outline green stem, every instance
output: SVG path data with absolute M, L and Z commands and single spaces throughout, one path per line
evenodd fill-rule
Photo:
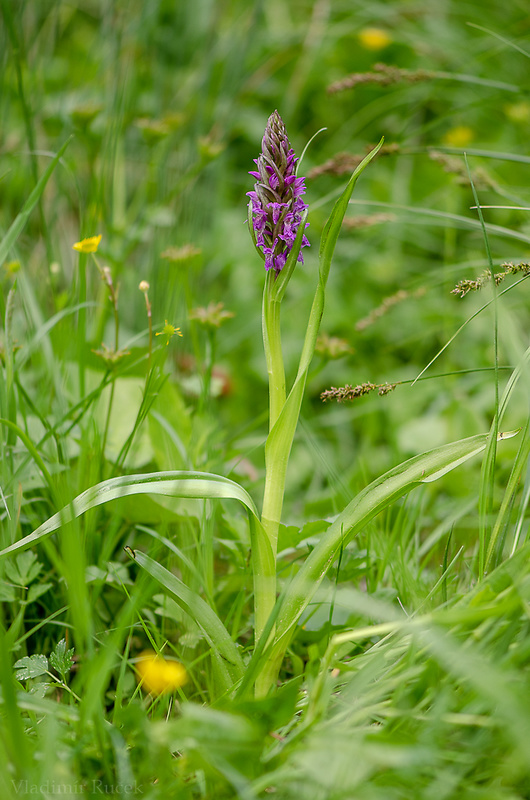
M 82 702 L 80 697 L 63 681 L 57 678 L 50 672 L 46 669 L 46 674 L 52 679 L 56 686 L 61 688 L 66 691 L 78 702 Z
M 100 467 L 101 477 L 104 478 L 103 472 L 107 442 L 114 399 L 115 387 L 115 377 L 114 377 L 111 384 L 109 400 L 108 404 L 101 450 L 101 458 Z
M 148 316 L 149 340 L 148 363 L 148 374 L 150 370 L 152 365 L 153 334 L 152 317 L 151 306 L 149 305 L 147 310 Z
M 286 399 L 285 373 L 281 343 L 280 308 L 280 301 L 273 296 L 272 291 L 275 275 L 272 270 L 267 274 L 263 302 L 263 336 L 269 383 L 269 432 L 273 429 L 284 407 Z M 280 524 L 283 503 L 287 457 L 266 463 L 266 473 L 264 495 L 262 510 L 262 523 L 267 535 L 274 559 L 276 558 L 278 530 Z M 275 601 L 275 596 L 269 599 L 272 603 L 263 621 L 264 623 Z
M 85 393 L 85 361 L 86 339 L 86 311 L 87 289 L 86 267 L 87 259 L 87 255 L 80 252 L 78 262 L 78 302 L 79 306 L 78 319 L 78 356 L 79 378 L 79 393 L 80 397 L 84 397 Z
M 262 534 L 265 540 L 255 543 L 253 556 L 254 566 L 255 638 L 258 643 L 276 600 L 276 559 L 278 534 L 283 504 L 286 464 L 275 462 L 267 463 L 262 514 Z M 276 275 L 271 269 L 266 278 L 263 299 L 263 337 L 269 383 L 269 431 L 276 424 L 286 400 L 285 373 L 281 344 L 280 301 L 273 296 L 272 289 Z M 256 689 L 257 693 L 264 693 L 257 684 Z
M 263 558 L 260 564 L 261 570 L 260 579 L 264 587 L 258 603 L 258 584 L 255 577 L 255 624 L 257 641 L 270 614 L 274 607 L 276 599 L 276 559 L 278 534 L 282 510 L 288 462 L 297 425 L 307 377 L 323 312 L 325 292 L 325 283 L 321 277 L 318 284 L 309 319 L 297 376 L 286 405 L 290 407 L 290 413 L 286 414 L 288 408 L 283 405 L 285 418 L 280 431 L 276 428 L 269 436 L 266 449 L 266 479 L 261 523 L 266 534 L 272 557 L 268 559 Z M 266 658 L 256 680 L 255 691 L 257 696 L 265 696 L 276 681 L 285 650 L 277 647 L 274 652 Z
M 216 335 L 215 330 L 207 329 L 206 348 L 204 363 L 204 372 L 203 385 L 199 405 L 199 411 L 210 410 L 211 397 L 212 377 L 216 354 Z
M 273 428 L 284 406 L 286 397 L 284 364 L 281 346 L 280 311 L 280 301 L 272 297 L 272 286 L 275 279 L 274 271 L 270 269 L 266 280 L 263 299 L 263 337 L 269 383 L 269 431 Z
M 116 377 L 114 376 L 112 381 L 107 412 L 101 451 L 101 474 L 103 478 L 103 468 L 111 416 L 114 399 Z M 118 354 L 119 344 L 119 317 L 117 299 L 117 294 L 111 282 L 109 287 L 113 309 L 115 328 L 115 337 L 114 346 L 115 354 Z M 98 269 L 102 272 L 97 261 L 94 256 Z

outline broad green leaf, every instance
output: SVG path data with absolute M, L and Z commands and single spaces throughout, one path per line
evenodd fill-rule
M 224 668 L 226 689 L 231 688 L 235 679 L 242 676 L 244 669 L 243 662 L 239 650 L 221 621 L 212 609 L 199 595 L 184 584 L 181 580 L 155 561 L 140 551 L 127 548 L 128 554 L 172 596 L 180 607 L 199 625 L 209 642 L 213 650 L 218 656 L 218 663 Z
M 144 494 L 166 495 L 177 497 L 212 499 L 236 499 L 247 508 L 251 515 L 257 518 L 257 510 L 251 497 L 238 483 L 214 474 L 183 471 L 170 471 L 122 476 L 105 481 L 90 488 L 73 500 L 71 504 L 52 516 L 29 535 L 0 551 L 0 558 L 8 554 L 25 550 L 92 508 L 126 496 Z
M 214 474 L 182 471 L 173 471 L 121 477 L 105 481 L 91 488 L 75 498 L 71 504 L 45 522 L 31 534 L 0 552 L 0 556 L 26 549 L 52 533 L 63 525 L 94 507 L 125 496 L 143 494 L 157 494 L 181 497 L 215 499 L 236 499 L 248 509 L 253 542 L 261 540 L 260 544 L 266 545 L 265 537 L 258 535 L 261 528 L 254 503 L 246 491 L 235 482 Z M 212 646 L 218 668 L 226 690 L 243 674 L 243 666 L 240 654 L 221 621 L 207 603 L 176 577 L 141 552 L 131 552 L 136 561 L 164 587 L 201 627 Z
M 145 386 L 145 378 L 137 376 L 120 376 L 114 380 L 112 386 L 106 386 L 101 393 L 101 399 L 96 408 L 95 419 L 99 422 L 101 430 L 104 430 L 110 395 L 113 391 L 113 401 L 110 418 L 105 454 L 107 459 L 112 462 L 116 461 L 137 422 L 138 411 L 142 403 L 142 397 Z M 127 465 L 129 469 L 141 469 L 153 460 L 154 453 L 151 444 L 147 427 L 143 426 L 138 429 L 127 457 Z M 93 373 L 94 388 L 100 377 Z
M 19 691 L 17 695 L 17 704 L 18 708 L 43 717 L 48 716 L 51 718 L 56 718 L 72 724 L 79 720 L 79 710 L 77 706 L 73 705 L 68 705 L 40 696 L 36 693 L 29 693 L 26 691 Z M 44 683 L 46 687 L 51 685 L 48 683 Z M 2 697 L 0 693 L 0 704 L 2 701 Z
M 262 767 L 264 734 L 260 726 L 240 713 L 233 713 L 190 702 L 183 704 L 179 719 L 170 719 L 153 723 L 151 735 L 159 746 L 163 746 L 170 752 L 185 752 L 189 774 L 199 772 L 219 789 L 207 793 L 211 797 L 251 798 L 259 795 L 253 791 L 251 779 L 257 777 Z M 220 775 L 226 780 L 231 789 L 223 790 L 224 784 L 219 782 Z
M 0 584 L 0 602 L 6 602 L 10 603 L 12 602 L 16 602 L 16 596 L 14 587 L 12 585 L 8 585 L 4 580 Z
M 38 561 L 35 553 L 21 553 L 16 559 L 16 563 L 10 562 L 6 565 L 6 576 L 15 584 L 22 587 L 28 587 L 39 574 L 43 565 Z
M 29 588 L 26 600 L 28 604 L 36 601 L 40 597 L 47 592 L 53 587 L 53 583 L 33 583 Z
M 167 381 L 160 390 L 148 416 L 149 424 L 149 434 L 158 469 L 162 470 L 171 469 L 185 469 L 191 466 L 187 451 L 190 440 L 192 427 L 190 411 L 187 407 L 177 386 Z
M 73 660 L 74 648 L 67 649 L 66 640 L 63 638 L 58 642 L 50 656 L 49 662 L 50 664 L 62 678 L 65 682 L 67 673 L 70 671 L 73 664 Z
M 48 659 L 43 654 L 35 654 L 37 655 L 27 656 L 20 659 L 14 664 L 14 668 L 16 671 L 16 676 L 17 680 L 24 680 L 38 677 L 47 673 L 48 669 Z
M 386 507 L 416 486 L 434 481 L 448 472 L 484 450 L 488 442 L 489 434 L 481 434 L 466 439 L 460 440 L 414 457 L 379 477 L 354 498 L 323 535 L 288 588 L 284 596 L 277 626 L 278 638 L 295 624 L 301 612 L 307 605 L 327 571 L 335 560 L 341 547 L 347 545 L 359 530 Z M 499 434 L 499 439 L 508 438 L 509 434 Z

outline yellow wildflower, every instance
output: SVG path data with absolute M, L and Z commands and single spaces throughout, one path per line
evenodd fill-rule
M 102 237 L 101 233 L 100 235 L 89 237 L 82 240 L 78 242 L 73 245 L 73 249 L 79 252 L 84 254 L 97 252 L 98 247 Z
M 389 45 L 392 41 L 390 35 L 383 29 L 373 27 L 369 27 L 361 30 L 358 35 L 360 43 L 365 49 L 375 51 L 383 49 Z
M 467 146 L 474 138 L 474 132 L 469 126 L 457 126 L 447 131 L 443 138 L 443 141 L 446 145 L 459 148 Z
M 182 337 L 183 335 L 181 332 L 180 328 L 176 327 L 170 323 L 169 324 L 166 318 L 164 327 L 161 331 L 156 333 L 156 336 L 163 335 L 167 337 L 166 345 L 168 345 L 171 338 L 175 335 Z
M 136 666 L 140 677 L 142 685 L 148 692 L 158 695 L 174 691 L 182 686 L 186 683 L 187 677 L 186 671 L 183 665 L 176 661 L 169 661 L 151 651 L 146 651 L 141 654 Z

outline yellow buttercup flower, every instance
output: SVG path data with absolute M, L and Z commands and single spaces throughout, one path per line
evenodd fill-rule
M 156 333 L 156 337 L 157 336 L 163 335 L 167 337 L 166 345 L 168 345 L 171 338 L 175 335 L 182 337 L 183 335 L 181 332 L 180 328 L 176 327 L 170 323 L 169 323 L 166 318 L 164 327 L 161 331 Z
M 361 30 L 358 35 L 359 40 L 361 44 L 365 49 L 375 51 L 383 49 L 389 45 L 392 41 L 390 35 L 383 29 L 373 27 L 369 27 Z
M 147 691 L 155 695 L 159 695 L 173 691 L 181 687 L 186 683 L 187 677 L 186 671 L 183 665 L 176 661 L 169 661 L 151 651 L 146 651 L 141 654 L 136 667 L 140 677 L 142 685 Z
M 78 242 L 73 245 L 73 249 L 79 252 L 84 254 L 97 252 L 98 247 L 102 237 L 101 233 L 100 235 L 89 237 L 82 240 Z
M 446 145 L 459 148 L 467 146 L 474 138 L 474 132 L 469 126 L 457 126 L 447 131 L 443 138 L 443 141 Z

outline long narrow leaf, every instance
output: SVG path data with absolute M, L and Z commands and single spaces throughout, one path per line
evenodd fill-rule
M 489 540 L 485 558 L 484 569 L 486 575 L 492 558 L 495 552 L 499 538 L 506 528 L 514 500 L 515 494 L 519 488 L 522 474 L 527 467 L 530 454 L 530 439 L 529 435 L 530 425 L 530 421 L 527 420 L 518 451 L 497 517 Z
M 52 516 L 29 535 L 0 551 L 0 557 L 26 549 L 92 508 L 122 497 L 141 494 L 154 494 L 178 497 L 210 499 L 235 499 L 242 503 L 254 518 L 257 518 L 257 511 L 251 497 L 239 484 L 216 474 L 182 471 L 168 471 L 152 473 L 122 476 L 105 481 L 90 488 L 74 499 L 71 504 Z
M 336 202 L 323 230 L 320 245 L 319 255 L 321 280 L 326 283 L 329 272 L 333 255 L 344 217 L 355 185 L 360 175 L 377 154 L 384 142 L 384 138 L 382 138 L 376 147 L 362 160 L 353 173 L 345 189 Z
M 345 213 L 357 180 L 365 168 L 376 155 L 383 143 L 383 138 L 376 147 L 366 156 L 353 173 L 344 191 L 336 202 L 322 233 L 319 255 L 320 264 L 319 271 L 319 279 L 311 310 L 298 370 L 297 376 L 279 417 L 272 429 L 267 440 L 265 452 L 267 470 L 272 463 L 278 474 L 282 471 L 281 480 L 284 479 L 291 447 L 299 417 L 307 376 L 314 353 L 317 338 L 324 309 L 325 289 L 333 255 Z
M 38 202 L 50 177 L 73 137 L 71 136 L 66 141 L 52 160 L 28 198 L 22 209 L 13 222 L 6 234 L 0 242 L 0 265 L 4 262 L 7 257 L 10 250 L 13 246 L 24 227 L 33 209 Z
M 326 531 L 280 599 L 281 608 L 278 617 L 273 655 L 283 651 L 292 629 L 311 600 L 325 575 L 335 560 L 340 549 L 350 541 L 358 531 L 382 510 L 416 486 L 435 480 L 484 450 L 487 445 L 489 434 L 481 434 L 449 444 L 412 458 L 378 478 L 354 498 Z M 508 438 L 516 433 L 500 433 L 498 440 Z
M 201 628 L 213 650 L 222 658 L 227 666 L 228 673 L 225 688 L 231 688 L 235 679 L 242 677 L 244 670 L 244 665 L 238 648 L 221 621 L 212 609 L 204 600 L 177 577 L 141 551 L 126 548 L 127 553 L 172 596 L 177 603 Z

